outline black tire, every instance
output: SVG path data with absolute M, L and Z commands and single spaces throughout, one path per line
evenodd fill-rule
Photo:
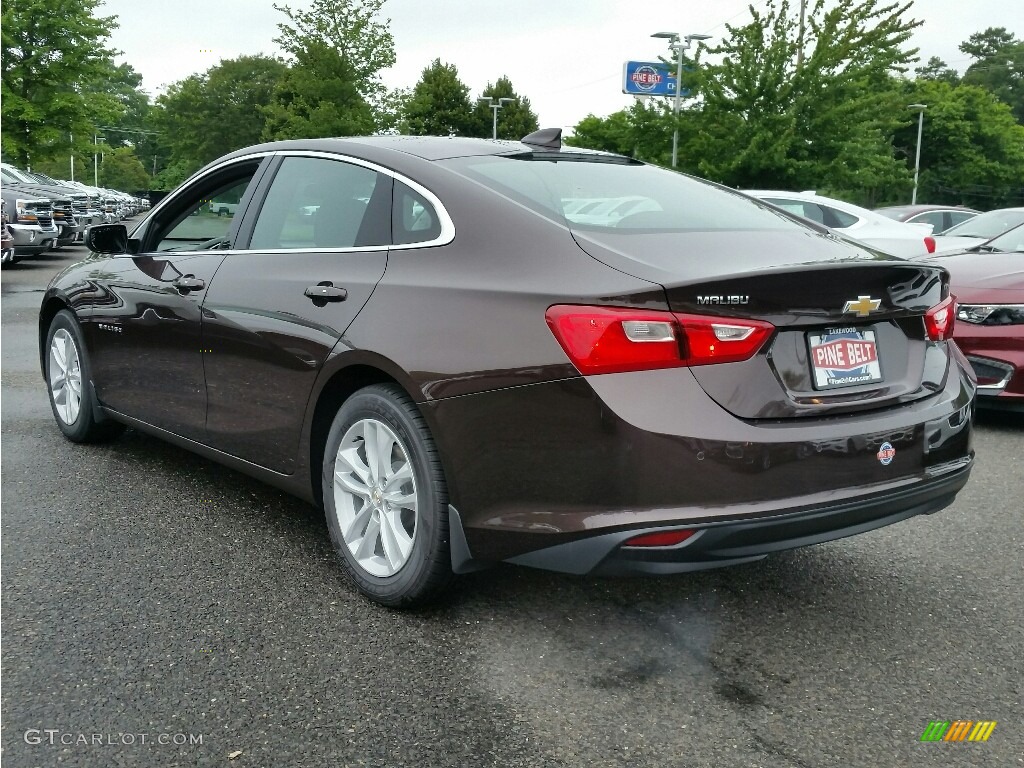
M 44 359 L 45 373 L 50 404 L 58 427 L 67 439 L 77 443 L 99 442 L 112 439 L 124 431 L 125 425 L 97 415 L 100 411 L 97 405 L 91 378 L 91 370 L 85 346 L 79 325 L 73 314 L 67 309 L 59 311 L 52 321 L 47 333 Z M 77 416 L 69 423 L 61 412 L 56 400 L 51 369 L 53 362 L 52 348 L 54 337 L 59 333 L 73 344 L 78 362 L 77 369 L 80 373 L 80 398 Z
M 436 447 L 421 413 L 403 390 L 394 385 L 373 385 L 357 391 L 342 406 L 335 417 L 326 442 L 322 472 L 323 503 L 332 542 L 344 570 L 363 595 L 376 602 L 391 607 L 409 608 L 429 603 L 440 595 L 452 580 L 448 517 L 448 493 Z M 342 441 L 351 428 L 364 420 L 380 422 L 392 431 L 412 468 L 416 494 L 415 534 L 412 539 L 412 548 L 403 565 L 391 575 L 375 575 L 362 567 L 344 539 L 335 501 L 335 464 Z

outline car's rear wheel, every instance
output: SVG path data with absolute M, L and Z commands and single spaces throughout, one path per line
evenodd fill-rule
M 91 382 L 89 363 L 79 326 L 73 314 L 67 310 L 60 310 L 51 322 L 47 336 L 45 364 L 50 403 L 58 426 L 64 435 L 73 442 L 95 442 L 113 438 L 124 430 L 124 426 L 117 422 L 97 417 L 98 410 Z
M 374 385 L 356 392 L 339 409 L 327 438 L 323 468 L 323 493 L 325 510 L 332 541 L 344 568 L 361 592 L 372 600 L 390 606 L 411 607 L 437 597 L 451 579 L 446 487 L 436 447 L 421 414 L 408 396 L 395 385 Z

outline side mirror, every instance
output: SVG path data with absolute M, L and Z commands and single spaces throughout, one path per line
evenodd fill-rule
M 89 226 L 86 230 L 84 237 L 84 244 L 91 251 L 103 254 L 125 254 L 130 252 L 128 235 L 126 227 L 122 224 L 98 224 Z

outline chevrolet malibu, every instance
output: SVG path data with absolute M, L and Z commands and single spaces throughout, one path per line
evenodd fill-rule
M 756 561 L 773 552 L 861 533 L 950 505 L 971 471 L 975 383 L 952 338 L 954 301 L 945 269 L 877 253 L 737 192 L 620 156 L 562 146 L 558 130 L 543 130 L 516 142 L 401 136 L 278 142 L 239 150 L 210 164 L 165 198 L 130 234 L 122 224 L 92 226 L 87 235 L 91 256 L 56 276 L 44 294 L 39 321 L 40 357 L 56 423 L 67 438 L 80 443 L 115 438 L 126 426 L 147 432 L 273 484 L 323 508 L 341 565 L 360 592 L 388 606 L 410 606 L 438 596 L 455 575 L 502 561 L 575 574 L 672 573 Z M 226 217 L 210 212 L 208 200 L 238 200 Z

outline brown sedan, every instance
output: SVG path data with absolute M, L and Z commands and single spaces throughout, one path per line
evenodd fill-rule
M 969 478 L 975 386 L 964 359 L 950 341 L 954 317 L 946 270 L 869 251 L 734 191 L 620 156 L 562 147 L 557 131 L 543 131 L 517 142 L 402 136 L 281 142 L 241 149 L 204 168 L 161 202 L 130 235 L 122 225 L 93 226 L 86 239 L 93 254 L 53 279 L 40 307 L 40 355 L 57 425 L 74 442 L 112 438 L 127 426 L 151 433 L 322 505 L 342 564 L 362 592 L 385 605 L 411 605 L 437 595 L 455 574 L 503 561 L 574 573 L 672 573 L 757 560 L 772 552 L 855 534 L 947 506 Z M 210 213 L 208 200 L 238 201 L 229 217 Z

